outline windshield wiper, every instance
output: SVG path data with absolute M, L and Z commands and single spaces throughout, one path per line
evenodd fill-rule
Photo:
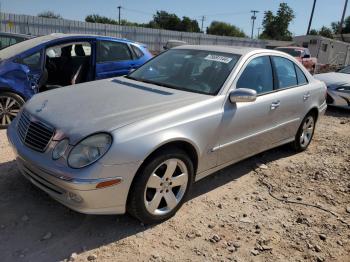
M 145 79 L 137 78 L 129 76 L 126 76 L 126 78 L 137 81 L 141 82 L 155 85 L 159 86 L 164 87 L 175 89 L 184 90 L 183 88 L 180 88 L 176 86 L 174 86 L 167 84 L 161 83 L 154 81 Z

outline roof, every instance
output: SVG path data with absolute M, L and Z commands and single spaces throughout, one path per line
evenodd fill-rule
M 130 43 L 137 43 L 130 40 L 117 38 L 113 37 L 95 35 L 83 34 L 70 34 L 54 33 L 52 34 L 38 37 L 29 39 L 6 48 L 0 51 L 0 59 L 4 60 L 12 57 L 16 55 L 24 52 L 39 45 L 47 43 L 54 40 L 63 39 L 68 39 L 78 37 L 95 38 L 112 39 L 120 41 L 122 41 Z
M 249 47 L 237 46 L 229 46 L 211 45 L 184 45 L 173 48 L 174 49 L 183 49 L 200 50 L 204 50 L 218 52 L 223 52 L 241 55 L 243 55 L 256 51 L 272 51 L 270 50 L 265 50 L 267 49 Z
M 16 33 L 4 32 L 0 32 L 0 36 L 6 36 L 21 37 L 27 39 L 33 38 L 36 36 L 23 34 Z

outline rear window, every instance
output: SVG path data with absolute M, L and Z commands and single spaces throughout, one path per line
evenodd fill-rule
M 127 44 L 113 41 L 98 41 L 97 44 L 97 61 L 98 63 L 107 62 L 114 62 L 121 61 L 132 60 L 132 58 L 130 50 Z
M 132 49 L 132 50 L 134 53 L 137 59 L 138 59 L 144 56 L 144 53 L 137 47 L 133 45 L 130 45 Z
M 276 50 L 286 53 L 294 57 L 300 57 L 302 53 L 302 51 L 300 50 L 295 49 L 291 48 L 276 48 Z

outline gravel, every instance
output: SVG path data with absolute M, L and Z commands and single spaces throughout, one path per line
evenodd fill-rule
M 229 167 L 195 184 L 192 195 L 179 211 L 175 217 L 158 225 L 142 225 L 130 216 L 95 216 L 79 214 L 70 210 L 53 200 L 22 177 L 19 173 L 14 160 L 14 155 L 8 144 L 4 129 L 0 133 L 0 247 L 1 261 L 174 261 L 348 261 L 350 252 L 350 228 L 344 223 L 350 223 L 350 123 L 349 112 L 332 109 L 320 119 L 311 146 L 304 152 L 296 154 L 286 146 L 274 149 Z M 279 197 L 286 196 L 285 200 L 295 200 L 299 203 L 308 203 L 321 206 L 339 215 L 339 220 L 330 214 L 312 207 L 278 201 L 270 196 L 266 187 L 259 180 L 263 179 L 273 186 L 273 194 Z

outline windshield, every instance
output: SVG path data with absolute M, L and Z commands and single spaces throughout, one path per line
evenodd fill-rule
M 240 56 L 235 54 L 201 50 L 173 49 L 159 55 L 129 75 L 128 78 L 144 82 L 181 90 L 206 94 L 213 95 L 218 93 L 225 81 L 236 64 Z
M 300 50 L 289 48 L 276 48 L 276 50 L 287 53 L 288 54 L 294 57 L 300 57 L 302 53 L 302 51 Z
M 346 67 L 338 71 L 340 73 L 350 74 L 350 66 L 346 66 Z
M 52 35 L 48 35 L 46 36 L 38 37 L 29 39 L 10 46 L 0 50 L 0 59 L 3 60 L 10 58 L 28 50 L 38 45 L 49 41 L 54 39 L 56 38 Z

